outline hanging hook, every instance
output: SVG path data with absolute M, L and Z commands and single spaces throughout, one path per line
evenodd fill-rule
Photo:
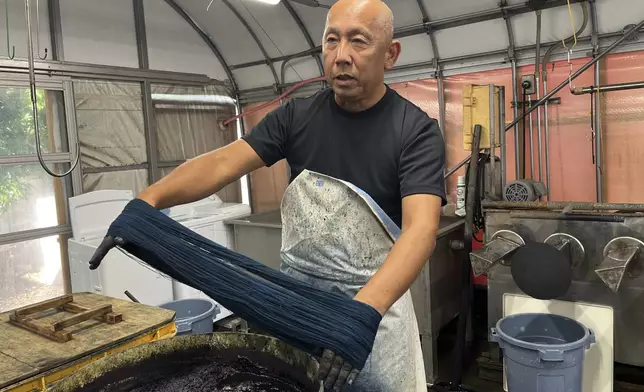
M 7 53 L 7 57 L 10 59 L 14 59 L 15 55 L 15 46 L 12 47 L 12 51 L 10 51 L 10 42 L 9 21 L 9 17 L 8 0 L 4 0 L 5 6 L 5 11 L 6 31 Z
M 574 91 L 575 88 L 572 81 L 573 68 L 572 63 L 572 58 L 571 60 L 572 54 L 572 50 L 570 49 L 568 49 L 568 54 L 567 56 L 569 68 L 569 74 L 568 78 L 569 82 L 569 87 L 571 92 Z
M 41 49 L 40 40 L 40 22 L 39 1 L 41 0 L 36 0 L 37 25 L 37 45 L 38 57 L 42 60 L 46 60 L 48 56 L 48 50 L 46 47 L 44 50 L 44 57 L 40 55 L 40 47 Z
M 80 145 L 78 139 L 76 143 L 76 156 L 69 170 L 61 174 L 53 172 L 49 169 L 44 161 L 40 143 L 39 126 L 37 102 L 37 95 L 35 79 L 35 74 L 33 52 L 33 45 L 30 10 L 30 0 L 25 0 L 25 10 L 27 25 L 27 42 L 28 46 L 27 50 L 29 73 L 30 88 L 33 120 L 36 142 L 36 149 L 39 162 L 42 168 L 50 175 L 54 177 L 61 178 L 67 176 L 75 169 L 79 162 L 80 156 Z

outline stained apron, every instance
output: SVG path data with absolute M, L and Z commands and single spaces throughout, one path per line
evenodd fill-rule
M 305 170 L 286 189 L 281 205 L 282 230 L 281 271 L 323 289 L 344 294 L 353 298 L 375 273 L 384 262 L 400 232 L 398 227 L 373 200 L 368 194 L 350 183 L 325 175 Z M 418 327 L 409 289 L 385 314 L 379 327 L 371 354 L 351 390 L 361 392 L 426 392 L 427 388 Z

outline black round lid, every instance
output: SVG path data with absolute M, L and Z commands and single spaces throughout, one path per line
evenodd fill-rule
M 511 267 L 511 273 L 518 287 L 526 294 L 534 298 L 543 300 L 556 299 L 566 294 L 572 282 L 572 272 L 571 263 L 568 256 L 551 245 L 538 242 L 527 242 L 510 256 Z

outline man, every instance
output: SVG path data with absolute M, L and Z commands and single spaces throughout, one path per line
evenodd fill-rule
M 406 319 L 385 317 L 377 336 L 371 358 L 355 382 L 356 390 L 397 392 L 426 391 L 424 372 L 415 316 L 409 297 L 401 310 L 392 308 L 407 292 L 434 249 L 441 207 L 445 202 L 443 173 L 445 158 L 445 147 L 437 122 L 384 84 L 384 72 L 394 66 L 402 49 L 400 43 L 393 40 L 393 14 L 381 0 L 339 0 L 329 11 L 323 38 L 324 72 L 331 87 L 305 99 L 295 99 L 270 113 L 245 137 L 229 145 L 186 162 L 160 181 L 141 193 L 139 198 L 160 209 L 205 198 L 244 175 L 263 166 L 269 166 L 285 158 L 291 169 L 291 182 L 305 171 L 312 171 L 353 184 L 368 194 L 402 231 L 393 246 L 389 247 L 366 283 L 353 290 L 342 282 L 352 280 L 351 272 L 337 272 L 327 277 L 330 264 L 347 266 L 350 271 L 358 271 L 354 254 L 313 248 L 310 255 L 289 253 L 290 245 L 283 244 L 283 271 L 323 287 L 342 291 L 371 306 L 384 315 L 391 313 L 407 313 Z M 321 361 L 321 376 L 327 387 L 342 387 L 351 369 L 327 350 Z M 282 216 L 292 210 L 282 205 Z M 334 254 L 325 259 L 319 254 Z M 399 369 L 411 368 L 411 374 Z

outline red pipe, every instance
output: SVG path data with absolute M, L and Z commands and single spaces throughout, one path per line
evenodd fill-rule
M 297 83 L 290 88 L 286 91 L 274 99 L 270 101 L 252 109 L 249 111 L 242 113 L 223 122 L 223 125 L 226 126 L 235 121 L 246 116 L 256 112 L 277 102 L 284 98 L 290 94 L 294 91 L 307 84 L 324 81 L 325 81 L 327 77 L 321 76 L 315 78 L 304 80 Z

